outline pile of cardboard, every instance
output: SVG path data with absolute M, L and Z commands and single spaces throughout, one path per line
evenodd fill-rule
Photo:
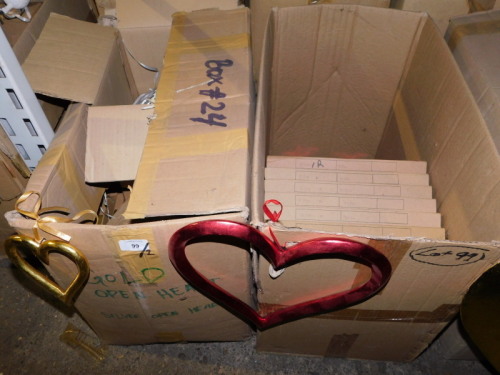
M 265 174 L 265 200 L 276 199 L 284 205 L 280 221 L 283 225 L 342 233 L 445 239 L 444 230 L 441 226 L 441 216 L 436 211 L 436 202 L 432 197 L 432 190 L 426 170 L 426 163 L 421 161 L 397 161 L 370 159 L 346 159 L 268 156 Z
M 22 63 L 35 91 L 65 105 L 55 138 L 25 187 L 40 195 L 42 207 L 65 207 L 73 214 L 90 209 L 100 213 L 101 221 L 93 226 L 77 222 L 49 222 L 52 232 L 41 231 L 45 238 L 59 240 L 58 232 L 87 257 L 92 276 L 74 305 L 103 341 L 116 344 L 139 344 L 157 342 L 242 340 L 253 334 L 250 326 L 193 289 L 174 269 L 168 257 L 168 242 L 173 233 L 188 224 L 213 218 L 250 224 L 267 234 L 272 230 L 283 245 L 324 237 L 348 238 L 374 247 L 388 258 L 394 271 L 386 288 L 375 297 L 349 309 L 302 319 L 258 333 L 257 349 L 263 351 L 384 360 L 410 361 L 421 353 L 457 313 L 463 294 L 479 275 L 499 260 L 498 231 L 500 160 L 490 132 L 439 30 L 427 14 L 387 9 L 388 1 L 368 1 L 373 7 L 350 5 L 309 5 L 269 10 L 267 0 L 252 1 L 253 20 L 252 43 L 263 46 L 254 52 L 257 77 L 252 75 L 249 8 L 176 12 L 181 5 L 167 0 L 116 0 L 116 29 L 48 12 Z M 269 277 L 269 261 L 250 262 L 249 244 L 233 241 L 199 241 L 186 248 L 192 265 L 206 277 L 261 313 L 363 282 L 370 274 L 361 264 L 320 259 L 291 266 L 278 278 Z M 56 282 L 67 286 L 74 274 L 74 264 L 63 257 L 52 257 L 48 269 Z M 38 221 L 11 210 L 6 217 L 16 232 L 32 237 Z M 283 202 L 282 226 L 265 219 L 261 205 L 270 197 Z M 370 165 L 370 170 L 327 171 L 302 167 L 313 160 L 322 164 Z M 157 88 L 152 107 L 132 104 L 139 94 Z M 23 211 L 36 211 L 38 203 L 35 194 L 21 204 Z M 386 196 L 401 191 L 423 190 L 424 197 Z M 340 155 L 359 155 L 364 161 L 331 159 Z M 351 221 L 332 224 L 334 215 L 349 215 Z M 294 185 L 286 194 L 283 183 L 272 189 L 278 178 Z M 257 106 L 254 110 L 253 81 L 258 81 Z M 366 189 L 382 190 L 383 197 L 368 196 Z M 283 168 L 281 161 L 294 160 L 293 168 Z M 391 222 L 407 217 L 406 226 Z M 410 172 L 397 169 L 403 165 L 413 166 Z M 189 2 L 189 11 L 201 2 Z M 392 223 L 380 223 L 383 215 Z M 379 223 L 367 222 L 376 215 Z

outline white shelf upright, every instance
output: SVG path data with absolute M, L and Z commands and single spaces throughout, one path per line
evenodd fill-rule
M 0 124 L 16 148 L 29 169 L 34 169 L 53 138 L 54 133 L 30 85 L 1 27 L 0 28 Z

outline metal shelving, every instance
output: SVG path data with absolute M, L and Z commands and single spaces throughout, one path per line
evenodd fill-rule
M 54 133 L 20 65 L 1 28 L 0 29 L 0 124 L 14 145 L 29 169 L 33 170 L 52 140 Z

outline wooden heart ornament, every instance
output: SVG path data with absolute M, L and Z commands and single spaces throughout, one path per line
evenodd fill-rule
M 285 249 L 273 242 L 253 227 L 243 224 L 229 221 L 215 220 L 210 220 L 190 224 L 178 230 L 171 238 L 169 244 L 169 258 L 181 276 L 190 284 L 206 296 L 244 320 L 262 330 L 277 325 L 311 315 L 344 308 L 367 299 L 377 293 L 389 280 L 391 273 L 391 265 L 386 257 L 370 246 L 354 241 L 332 237 L 316 239 L 305 241 Z M 264 316 L 254 309 L 198 272 L 190 263 L 186 255 L 186 247 L 191 241 L 200 239 L 209 236 L 216 236 L 233 237 L 247 241 L 256 251 L 262 255 L 277 269 L 282 268 L 311 259 L 326 258 L 340 258 L 367 265 L 371 270 L 371 278 L 365 283 L 353 289 L 302 302 L 295 305 L 281 308 Z
M 39 243 L 33 239 L 25 236 L 16 235 L 8 238 L 5 243 L 6 252 L 11 262 L 21 269 L 27 275 L 48 290 L 54 296 L 66 304 L 71 305 L 74 299 L 81 291 L 85 285 L 90 275 L 90 271 L 88 263 L 84 255 L 77 249 L 68 243 L 59 241 L 46 241 Z M 44 263 L 49 265 L 49 253 L 58 253 L 68 258 L 76 265 L 78 272 L 73 280 L 66 289 L 62 288 L 28 263 L 20 254 L 20 250 L 29 251 Z

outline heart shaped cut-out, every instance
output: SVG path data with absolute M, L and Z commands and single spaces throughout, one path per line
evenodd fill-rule
M 178 230 L 171 238 L 169 242 L 169 256 L 172 263 L 181 276 L 191 285 L 206 296 L 227 309 L 237 316 L 262 330 L 280 324 L 312 315 L 347 307 L 370 298 L 386 285 L 391 275 L 391 264 L 385 256 L 370 246 L 355 241 L 333 237 L 321 238 L 305 241 L 285 249 L 274 243 L 256 229 L 245 224 L 220 220 L 209 220 L 190 224 Z M 247 241 L 277 269 L 292 265 L 309 259 L 326 258 L 341 258 L 364 264 L 371 269 L 371 278 L 365 283 L 353 289 L 329 295 L 281 308 L 264 316 L 244 302 L 206 278 L 193 267 L 187 258 L 185 249 L 189 242 L 209 236 L 218 236 L 233 237 Z
M 44 287 L 53 295 L 67 305 L 71 305 L 74 299 L 81 291 L 85 285 L 90 275 L 90 269 L 87 261 L 84 255 L 77 249 L 66 242 L 56 241 L 45 241 L 40 244 L 33 239 L 25 236 L 16 235 L 8 238 L 5 243 L 6 252 L 11 262 L 17 266 L 31 278 Z M 66 289 L 62 288 L 33 267 L 20 255 L 19 250 L 26 250 L 32 253 L 45 264 L 49 265 L 49 253 L 58 253 L 70 259 L 77 267 L 78 271 L 75 277 Z

